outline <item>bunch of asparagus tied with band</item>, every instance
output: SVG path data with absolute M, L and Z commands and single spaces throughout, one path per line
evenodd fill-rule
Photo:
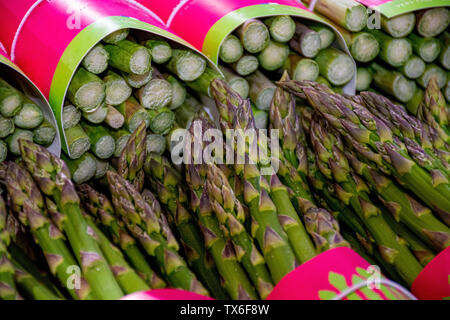
M 92 180 L 104 178 L 108 169 L 120 155 L 132 133 L 136 130 L 143 120 L 147 128 L 146 145 L 149 152 L 163 154 L 168 146 L 169 133 L 176 128 L 186 128 L 194 116 L 204 109 L 197 97 L 201 94 L 207 95 L 211 79 L 222 76 L 211 68 L 203 57 L 191 50 L 158 37 L 153 37 L 134 31 L 124 29 L 115 32 L 104 39 L 88 53 L 75 73 L 68 90 L 67 101 L 62 113 L 62 118 L 65 135 L 67 139 L 68 151 L 63 157 L 72 173 L 74 181 L 79 184 Z
M 56 136 L 56 131 L 54 127 L 45 117 L 40 107 L 32 101 L 29 97 L 25 95 L 23 91 L 18 89 L 0 77 L 0 162 L 6 160 L 9 155 L 11 159 L 20 155 L 18 143 L 18 139 L 26 139 L 47 147 L 52 144 Z
M 285 15 L 265 18 L 260 20 L 256 19 L 248 20 L 231 34 L 225 38 L 220 48 L 219 54 L 223 72 L 229 85 L 245 99 L 249 97 L 253 105 L 253 110 L 257 126 L 261 128 L 267 128 L 268 122 L 268 114 L 275 89 L 274 81 L 278 80 L 285 69 L 293 79 L 317 81 L 331 86 L 340 88 L 346 85 L 354 76 L 354 65 L 352 59 L 348 55 L 332 46 L 335 40 L 335 32 L 324 24 Z
M 338 220 L 344 225 L 344 236 L 351 243 L 360 245 L 359 249 L 375 260 L 383 259 L 380 264 L 391 277 L 410 285 L 420 271 L 435 255 L 450 245 L 448 193 L 448 143 L 444 140 L 446 127 L 436 120 L 446 109 L 445 102 L 436 84 L 432 78 L 422 105 L 422 119 L 409 115 L 403 107 L 395 104 L 385 97 L 372 92 L 362 92 L 360 96 L 351 97 L 341 96 L 316 84 L 294 81 L 281 81 L 279 85 L 304 101 L 305 105 L 299 111 L 302 115 L 302 124 L 309 139 L 308 143 L 315 155 L 310 158 L 311 167 L 310 180 L 316 195 L 325 206 L 336 212 Z
M 450 35 L 447 29 L 450 23 L 450 10 L 445 7 L 434 8 L 407 13 L 390 18 L 368 10 L 361 4 L 354 0 L 318 0 L 315 5 L 315 11 L 329 20 L 342 34 L 358 66 L 357 75 L 357 91 L 365 91 L 371 88 L 371 84 L 384 93 L 389 95 L 403 103 L 409 103 L 414 110 L 423 96 L 423 91 L 432 76 L 437 76 L 440 89 L 446 87 L 446 99 L 450 101 L 449 71 L 450 67 Z M 305 1 L 308 5 L 312 1 Z

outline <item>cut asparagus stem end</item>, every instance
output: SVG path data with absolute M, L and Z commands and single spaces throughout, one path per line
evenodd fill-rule
M 413 30 L 415 26 L 416 19 L 414 13 L 407 13 L 388 19 L 382 15 L 381 20 L 381 25 L 384 31 L 385 31 L 395 38 L 400 38 L 405 37 L 410 34 Z
M 131 88 L 123 78 L 118 75 L 114 73 L 110 73 L 105 77 L 106 89 L 106 103 L 109 105 L 115 106 L 120 104 L 124 102 L 131 96 L 132 92 Z
M 261 21 L 257 20 L 253 20 L 245 24 L 242 28 L 241 41 L 244 47 L 248 52 L 253 53 L 257 53 L 263 50 L 268 44 L 270 39 L 270 35 L 269 31 L 265 25 Z
M 142 75 L 132 74 L 126 74 L 126 76 L 125 77 L 128 83 L 132 88 L 136 88 L 138 89 L 142 87 L 148 83 L 152 78 L 152 69 Z
M 419 106 L 420 106 L 424 98 L 424 91 L 418 87 L 417 87 L 412 99 L 406 103 L 406 107 L 409 112 L 414 115 L 417 115 Z
M 357 74 L 356 89 L 359 93 L 359 91 L 364 91 L 368 90 L 373 79 L 371 74 L 367 68 L 363 68 L 359 67 L 357 70 Z
M 148 134 L 146 138 L 146 152 L 149 153 L 153 153 L 157 154 L 162 155 L 166 149 L 166 141 L 165 137 L 160 135 L 154 134 Z
M 321 49 L 325 49 L 331 46 L 335 39 L 335 33 L 329 28 L 325 26 L 323 26 L 316 29 L 315 30 L 312 26 L 312 29 L 319 33 L 319 34 L 321 41 Z
M 83 117 L 88 121 L 91 123 L 95 124 L 99 124 L 103 122 L 105 119 L 107 115 L 108 111 L 107 106 L 104 104 L 103 104 L 93 111 L 88 113 L 83 113 Z
M 157 114 L 153 117 L 151 116 L 150 126 L 149 124 L 150 129 L 153 133 L 158 134 L 164 135 L 168 133 L 172 127 L 174 123 L 175 119 L 175 115 L 171 110 L 167 109 L 159 112 L 157 110 Z
M 141 104 L 144 108 L 149 109 L 158 109 L 163 108 L 167 106 L 171 103 L 172 99 L 172 85 L 168 81 L 161 79 L 153 79 L 144 87 L 140 89 L 139 95 Z
M 129 29 L 122 29 L 112 33 L 103 39 L 103 41 L 107 43 L 114 44 L 118 43 L 120 41 L 124 40 L 128 37 L 129 33 Z
M 93 151 L 95 155 L 101 159 L 109 159 L 113 154 L 115 150 L 115 142 L 113 138 L 111 136 L 107 135 L 100 138 L 99 139 L 97 143 L 93 146 Z
M 109 169 L 109 162 L 104 160 L 99 159 L 95 157 L 93 157 L 96 163 L 94 179 L 100 179 L 104 177 Z
M 388 45 L 386 49 L 386 59 L 389 64 L 395 67 L 398 67 L 404 65 L 410 56 L 412 52 L 412 47 L 409 41 L 405 39 L 392 39 Z
M 103 72 L 107 69 L 108 65 L 109 56 L 108 52 L 104 48 L 102 44 L 98 44 L 87 54 L 83 61 L 82 65 L 90 72 L 95 74 L 99 74 Z
M 305 80 L 312 81 L 316 81 L 319 75 L 319 67 L 317 63 L 313 60 L 308 58 L 303 58 L 298 61 L 292 72 L 292 76 L 293 80 L 297 80 L 300 81 Z
M 282 67 L 289 54 L 289 46 L 285 44 L 276 42 L 270 41 L 266 48 L 258 54 L 259 65 L 266 70 L 270 71 L 274 71 Z
M 10 136 L 7 139 L 9 151 L 12 155 L 18 156 L 20 155 L 19 140 L 24 140 L 33 141 L 33 134 L 32 132 L 28 130 L 16 129 L 16 131 Z
M 78 108 L 72 105 L 68 105 L 63 108 L 62 117 L 63 127 L 64 128 L 62 129 L 67 130 L 74 127 L 75 126 L 80 122 L 82 113 L 81 112 Z
M 13 119 L 9 118 L 5 118 L 1 116 L 0 117 L 0 139 L 6 138 L 8 136 L 14 132 L 15 128 L 14 122 Z
M 170 45 L 165 41 L 161 40 L 151 40 L 147 41 L 146 46 L 151 49 L 152 61 L 158 64 L 162 64 L 168 62 L 172 56 L 172 49 Z
M 0 113 L 5 117 L 12 117 L 16 115 L 20 110 L 22 106 L 23 100 L 22 95 L 18 92 L 9 88 L 1 87 L 0 90 Z
M 124 117 L 115 107 L 111 106 L 107 106 L 107 114 L 105 120 L 104 120 L 107 125 L 114 129 L 118 129 L 122 127 L 123 126 L 125 122 L 125 118 Z
M 24 129 L 33 129 L 39 126 L 43 122 L 44 118 L 43 114 L 39 106 L 31 102 L 26 102 L 22 108 L 19 112 L 14 118 L 14 122 L 17 127 Z
M 206 68 L 206 60 L 199 55 L 190 51 L 182 50 L 174 50 L 174 55 L 168 65 L 168 68 L 172 71 L 176 73 L 181 80 L 186 81 L 193 81 L 199 78 L 204 72 Z
M 267 129 L 268 127 L 269 117 L 268 112 L 261 110 L 257 109 L 256 107 L 252 106 L 252 111 L 253 111 L 256 129 Z
M 128 126 L 128 130 L 131 132 L 133 132 L 138 128 L 142 121 L 144 121 L 146 125 L 146 127 L 148 127 L 150 122 L 150 118 L 149 115 L 145 109 L 137 111 L 134 115 L 133 115 L 129 121 Z
M 255 105 L 256 105 L 258 109 L 266 111 L 270 109 L 270 105 L 274 95 L 276 88 L 266 88 L 261 91 L 257 99 L 256 98 Z
M 228 83 L 232 89 L 238 93 L 243 99 L 247 99 L 249 92 L 249 86 L 248 81 L 241 77 L 235 77 L 228 81 Z
M 54 140 L 56 136 L 56 130 L 54 126 L 49 122 L 47 120 L 43 120 L 45 121 L 38 127 L 33 131 L 33 141 L 38 144 L 45 146 L 47 146 L 51 145 Z
M 417 29 L 418 33 L 424 37 L 434 37 L 444 31 L 450 23 L 450 11 L 446 8 L 440 7 L 426 10 L 418 14 Z
M 91 111 L 97 107 L 101 104 L 104 98 L 105 94 L 105 89 L 103 84 L 99 82 L 91 82 L 82 86 L 77 92 L 75 96 L 75 102 L 79 108 L 86 112 Z
M 373 60 L 378 54 L 380 50 L 380 47 L 378 42 L 374 36 L 368 33 L 362 32 L 356 36 L 352 44 L 351 48 L 351 52 L 354 59 L 360 62 L 368 62 Z
M 283 16 L 279 16 L 268 18 L 265 22 L 269 27 L 270 34 L 275 41 L 280 42 L 287 42 L 291 40 L 295 33 L 295 22 L 291 17 L 286 15 L 281 15 Z
M 416 79 L 420 77 L 424 72 L 426 66 L 423 60 L 418 57 L 414 55 L 411 55 L 411 56 L 405 64 L 401 69 L 402 73 L 407 77 L 411 79 Z
M 91 144 L 89 138 L 80 125 L 79 124 L 65 131 L 66 138 L 69 151 L 69 155 L 71 159 L 77 159 L 79 158 L 90 149 Z
M 414 81 L 407 80 L 405 77 L 401 76 L 399 77 L 398 77 L 394 83 L 394 87 L 393 87 L 395 95 L 396 98 L 402 102 L 407 102 L 412 99 L 415 91 L 416 90 L 416 86 Z
M 332 48 L 328 48 L 320 52 L 315 61 L 318 63 L 321 75 L 325 77 L 329 82 L 335 86 L 341 86 L 349 82 L 353 77 L 355 72 L 355 68 L 353 60 L 349 56 L 342 52 L 336 49 Z
M 127 133 L 129 134 L 124 134 L 116 138 L 115 143 L 116 145 L 114 153 L 114 157 L 119 157 L 126 146 L 130 138 L 131 134 L 132 133 Z
M 312 58 L 316 56 L 319 52 L 321 48 L 321 44 L 320 35 L 316 32 L 312 32 L 305 34 L 305 35 L 301 42 L 301 51 L 304 56 L 308 58 Z
M 433 38 L 429 38 L 424 42 L 420 49 L 420 55 L 425 62 L 431 62 L 435 60 L 438 56 L 440 52 L 440 44 L 439 40 Z
M 130 60 L 130 69 L 132 73 L 142 75 L 149 71 L 149 67 L 150 55 L 149 51 L 145 48 L 143 47 L 135 52 L 132 56 Z
M 448 81 L 445 87 L 444 94 L 447 101 L 448 102 L 450 103 L 450 81 Z
M 74 160 L 69 159 L 64 156 L 62 157 L 65 161 L 71 172 L 72 177 L 73 181 L 77 184 L 81 184 L 90 181 L 95 176 L 96 170 L 96 162 L 93 156 L 86 152 L 83 156 L 78 159 Z
M 348 30 L 354 32 L 358 32 L 365 28 L 367 23 L 368 17 L 368 13 L 366 8 L 362 5 L 355 5 L 348 10 L 345 19 L 345 25 Z
M 6 160 L 8 153 L 8 148 L 7 143 L 2 140 L 0 140 L 0 162 L 2 162 Z
M 187 93 L 186 89 L 183 84 L 182 84 L 174 77 L 170 75 L 167 77 L 167 81 L 171 83 L 172 87 L 172 97 L 170 107 L 171 110 L 174 110 L 180 107 L 184 102 L 186 98 Z
M 221 60 L 226 63 L 233 63 L 239 60 L 242 56 L 244 52 L 244 51 L 243 47 L 240 41 L 237 37 L 233 35 L 230 35 L 226 37 L 221 46 L 219 54 Z
M 434 64 L 428 64 L 425 69 L 424 74 L 423 72 L 422 76 L 417 79 L 418 84 L 424 88 L 426 88 L 431 77 L 434 76 L 437 78 L 438 85 L 441 90 L 444 86 L 445 86 L 447 81 L 447 77 L 446 73 L 443 69 L 438 66 Z
M 255 56 L 249 55 L 244 55 L 234 66 L 233 64 L 233 68 L 239 75 L 243 76 L 247 76 L 251 74 L 257 70 L 259 66 L 259 62 L 257 58 Z

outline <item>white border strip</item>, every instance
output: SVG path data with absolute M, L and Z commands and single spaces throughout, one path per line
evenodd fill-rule
M 2 49 L 6 54 L 7 52 L 7 51 L 2 42 L 0 42 L 0 49 Z
M 308 8 L 312 11 L 314 11 L 316 5 L 318 1 L 319 0 L 312 0 L 310 3 L 309 7 Z
M 140 9 L 147 13 L 152 17 L 163 25 L 166 26 L 166 25 L 161 18 L 148 8 L 143 5 L 142 4 L 137 2 L 133 0 L 128 0 L 128 1 L 136 6 Z
M 174 8 L 167 21 L 166 26 L 167 27 L 169 28 L 170 27 L 173 20 L 177 14 L 185 4 L 189 2 L 189 0 L 181 0 L 175 8 Z
M 332 299 L 333 300 L 342 300 L 351 294 L 364 287 L 368 287 L 369 285 L 374 283 L 369 283 L 369 280 L 368 280 L 357 284 L 343 291 Z M 397 290 L 407 297 L 412 300 L 416 300 L 418 299 L 407 290 L 398 284 L 390 280 L 386 279 L 381 279 L 379 283 L 382 285 L 384 285 L 395 288 Z
M 18 38 L 23 27 L 26 21 L 33 11 L 38 5 L 44 1 L 45 0 L 38 0 L 31 6 L 23 18 L 15 34 L 11 48 L 11 58 L 14 63 L 15 59 L 15 49 L 17 44 Z

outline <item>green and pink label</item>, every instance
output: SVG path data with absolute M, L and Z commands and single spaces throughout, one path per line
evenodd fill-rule
M 414 11 L 436 7 L 450 6 L 450 2 L 447 0 L 383 0 L 357 0 L 358 2 L 379 12 L 385 16 L 389 18 L 395 17 L 395 16 Z

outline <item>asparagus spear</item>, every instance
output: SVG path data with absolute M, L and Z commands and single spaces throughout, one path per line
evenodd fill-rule
M 437 78 L 439 88 L 441 89 L 445 86 L 447 77 L 446 72 L 441 68 L 435 64 L 429 64 L 427 65 L 426 65 L 424 73 L 417 79 L 417 83 L 422 87 L 425 88 L 427 87 L 431 77 L 433 77 L 433 76 Z
M 188 268 L 185 262 L 174 249 L 170 247 L 162 232 L 162 228 L 158 218 L 150 206 L 131 184 L 113 172 L 107 172 L 110 190 L 113 198 L 113 203 L 117 213 L 119 214 L 129 230 L 140 242 L 148 254 L 156 258 L 161 269 L 171 285 L 175 287 L 201 294 L 208 295 L 207 291 Z
M 259 66 L 259 62 L 257 58 L 256 57 L 252 55 L 244 54 L 239 60 L 231 65 L 231 68 L 238 74 L 242 76 L 247 76 L 251 74 L 257 70 Z
M 369 69 L 362 67 L 358 67 L 357 70 L 356 88 L 356 92 L 365 91 L 369 89 L 373 79 L 372 75 L 369 70 Z
M 84 57 L 82 64 L 85 69 L 90 72 L 96 74 L 102 73 L 107 69 L 108 65 L 109 55 L 102 44 L 98 44 Z
M 319 52 L 321 48 L 321 41 L 319 33 L 309 28 L 305 25 L 296 21 L 296 26 L 295 35 L 290 42 L 290 46 L 291 48 L 305 57 L 310 58 L 314 58 Z
M 260 71 L 256 71 L 255 73 L 245 78 L 249 83 L 250 87 L 249 96 L 251 100 L 255 105 L 258 109 L 266 111 L 269 110 L 272 99 L 276 88 L 274 84 L 262 73 Z
M 253 105 L 252 106 L 252 110 L 254 117 L 255 123 L 255 127 L 258 129 L 268 129 L 269 117 L 269 115 L 267 111 L 260 110 L 258 109 Z
M 148 110 L 150 118 L 150 122 L 149 127 L 152 132 L 156 134 L 165 135 L 169 133 L 175 121 L 175 116 L 174 112 L 167 108 L 163 108 L 158 110 Z
M 65 131 L 67 142 L 68 147 L 69 155 L 71 159 L 78 159 L 91 148 L 91 143 L 89 137 L 85 132 L 81 126 L 82 125 L 77 125 Z
M 230 86 L 234 91 L 238 92 L 240 96 L 244 99 L 248 98 L 249 90 L 249 86 L 248 81 L 241 77 L 237 75 L 230 69 L 224 67 L 220 67 L 221 71 L 225 75 L 225 79 Z
M 68 130 L 74 127 L 80 122 L 82 113 L 79 109 L 72 105 L 65 105 L 63 109 L 62 116 L 63 128 L 64 130 Z
M 195 80 L 186 83 L 187 86 L 200 94 L 210 97 L 210 83 L 215 79 L 219 79 L 223 77 L 216 71 L 212 68 L 208 67 L 207 66 L 203 74 Z
M 91 180 L 95 176 L 97 167 L 94 157 L 87 152 L 79 158 L 75 160 L 70 159 L 63 154 L 61 157 L 66 163 L 71 173 L 73 181 L 77 184 L 81 184 Z
M 115 129 L 119 129 L 123 126 L 125 122 L 125 118 L 115 107 L 111 106 L 107 106 L 106 109 L 107 109 L 107 113 L 105 118 L 104 121 L 110 128 Z
M 122 77 L 116 73 L 110 70 L 107 74 L 103 79 L 105 83 L 106 87 L 105 92 L 106 92 L 106 96 L 105 100 L 106 104 L 115 106 L 120 104 L 124 102 L 130 97 L 132 93 L 132 89 Z
M 88 113 L 83 113 L 83 117 L 89 122 L 93 124 L 99 124 L 103 122 L 105 120 L 108 113 L 108 108 L 106 104 L 102 104 L 97 108 L 93 111 Z
M 2 140 L 0 140 L 0 162 L 2 162 L 6 160 L 8 153 L 8 147 L 6 143 Z
M 248 19 L 237 31 L 238 35 L 244 48 L 250 53 L 254 54 L 259 52 L 263 50 L 268 44 L 270 39 L 270 33 L 266 25 L 259 20 L 253 19 Z
M 420 88 L 418 87 L 417 86 L 413 96 L 411 100 L 406 103 L 405 106 L 409 113 L 410 113 L 413 115 L 417 115 L 418 113 L 419 108 L 423 100 L 424 96 L 424 91 Z
M 70 268 L 78 265 L 69 249 L 66 246 L 63 235 L 55 225 L 49 219 L 42 194 L 28 172 L 17 164 L 11 162 L 8 165 L 6 180 L 6 185 L 11 201 L 11 208 L 18 216 L 21 223 L 29 228 L 30 231 L 43 251 L 51 272 L 59 280 L 61 285 L 66 288 L 72 297 L 76 299 L 92 299 L 93 297 L 90 286 L 85 281 L 80 281 L 81 287 L 77 289 L 71 286 L 71 278 Z
M 336 86 L 344 85 L 350 81 L 353 77 L 356 70 L 355 69 L 354 63 L 350 57 L 341 51 L 337 49 L 331 47 L 320 51 L 315 60 L 319 66 L 320 74 L 328 80 L 332 84 Z
M 284 69 L 288 71 L 291 76 L 294 80 L 300 80 L 298 81 L 305 80 L 316 81 L 319 75 L 319 67 L 317 63 L 313 60 L 308 58 L 305 58 L 291 52 L 285 62 Z
M 242 45 L 240 41 L 236 36 L 232 35 L 228 35 L 224 40 L 221 45 L 220 49 L 219 56 L 222 61 L 226 63 L 233 63 L 237 61 L 243 56 L 244 50 Z
M 264 69 L 268 71 L 274 71 L 282 67 L 289 54 L 289 45 L 272 41 L 269 41 L 269 44 L 258 54 L 258 58 L 260 66 Z
M 94 156 L 95 164 L 96 162 L 96 167 L 95 172 L 94 179 L 99 180 L 105 177 L 107 172 L 110 168 L 110 165 L 108 161 L 106 160 L 102 160 Z
M 108 198 L 88 185 L 84 184 L 77 187 L 77 190 L 89 214 L 96 218 L 99 222 L 108 232 L 115 245 L 119 246 L 123 251 L 126 257 L 134 268 L 145 281 L 154 289 L 165 287 L 165 283 L 150 267 L 143 253 L 142 253 L 135 240 L 128 232 L 125 225 L 120 219 L 116 219 L 114 209 L 112 204 Z
M 424 94 L 424 98 L 422 106 L 422 112 L 424 113 L 424 117 L 429 125 L 436 128 L 437 130 L 442 129 L 448 134 L 449 132 L 449 117 L 448 119 L 449 112 L 445 100 L 444 96 L 440 90 L 437 77 L 431 77 L 429 81 L 426 89 Z M 433 118 L 436 123 L 436 125 L 433 123 L 431 117 Z
M 417 34 L 411 33 L 408 38 L 412 44 L 413 50 L 421 59 L 428 63 L 432 62 L 438 57 L 441 50 L 441 45 L 439 40 L 434 38 L 425 38 L 415 35 Z
M 36 143 L 44 146 L 48 146 L 52 144 L 55 139 L 57 133 L 55 128 L 50 122 L 45 119 L 44 120 L 41 125 L 34 129 L 33 132 L 33 141 Z
M 172 49 L 168 42 L 164 40 L 158 39 L 153 39 L 145 42 L 145 46 L 150 49 L 152 58 L 152 61 L 158 64 L 163 64 L 169 61 L 172 56 Z
M 2 116 L 7 117 L 13 117 L 19 112 L 22 107 L 23 100 L 24 98 L 22 94 L 8 83 L 0 77 L 0 112 Z
M 158 109 L 166 107 L 170 105 L 172 100 L 172 84 L 164 79 L 154 78 L 143 87 L 137 91 L 137 96 L 142 106 L 147 109 Z
M 8 145 L 9 152 L 13 155 L 16 156 L 20 156 L 19 141 L 21 139 L 31 141 L 33 141 L 33 132 L 28 130 L 18 129 L 16 129 L 14 133 L 7 138 L 6 141 Z
M 450 10 L 441 6 L 440 8 L 435 8 L 424 10 L 417 12 L 416 17 L 417 21 L 416 26 L 418 33 L 424 37 L 434 37 L 444 31 L 450 23 Z
M 119 299 L 123 294 L 114 277 L 108 265 L 102 256 L 101 252 L 95 240 L 87 234 L 87 224 L 80 211 L 80 201 L 76 193 L 74 186 L 70 180 L 70 172 L 64 162 L 53 155 L 45 149 L 25 140 L 20 140 L 20 147 L 24 163 L 44 194 L 55 202 L 60 212 L 67 217 L 62 227 L 66 235 L 87 280 L 91 286 L 94 293 L 100 299 Z
M 174 76 L 165 74 L 165 77 L 168 82 L 171 83 L 172 87 L 172 98 L 170 106 L 169 106 L 171 110 L 174 110 L 178 108 L 183 104 L 185 100 L 187 95 L 187 91 L 183 83 L 182 83 L 178 80 Z
M 166 140 L 164 136 L 155 134 L 148 134 L 146 138 L 146 152 L 149 153 L 155 153 L 161 155 L 163 154 L 166 149 Z
M 124 40 L 128 37 L 130 30 L 128 29 L 120 29 L 110 34 L 103 39 L 104 42 L 111 44 L 115 44 L 119 42 L 120 41 Z
M 376 38 L 380 45 L 380 52 L 379 57 L 384 61 L 390 65 L 394 67 L 399 67 L 405 64 L 408 59 L 412 53 L 412 45 L 407 39 L 403 38 L 393 38 L 388 35 L 382 31 L 375 29 L 368 29 L 368 33 L 369 32 Z
M 440 63 L 445 69 L 450 70 L 450 33 L 446 31 L 440 36 L 441 45 L 442 49 L 440 53 L 439 60 Z
M 133 88 L 139 89 L 140 88 L 144 86 L 152 79 L 153 71 L 151 68 L 150 70 L 142 75 L 132 74 L 133 73 L 128 74 L 122 72 L 122 74 L 125 79 L 129 85 Z
M 0 138 L 3 139 L 5 138 L 14 132 L 15 130 L 14 120 L 10 118 L 6 118 L 0 115 Z
M 25 97 L 23 105 L 20 111 L 14 116 L 14 120 L 15 126 L 20 128 L 29 130 L 34 129 L 40 125 L 43 122 L 44 118 L 42 111 L 39 106 L 32 102 L 29 98 Z
M 380 51 L 380 45 L 376 38 L 372 34 L 365 32 L 359 32 L 351 35 L 351 40 L 350 51 L 353 57 L 356 61 L 365 63 L 371 61 L 377 57 Z
M 120 105 L 116 107 L 119 112 L 124 116 L 125 120 L 125 127 L 130 133 L 135 131 L 137 129 L 141 122 L 145 122 L 146 126 L 149 126 L 150 119 L 149 115 L 145 109 L 137 102 L 138 101 L 131 96 L 127 101 Z
M 275 16 L 264 19 L 264 23 L 268 26 L 270 34 L 273 40 L 281 43 L 288 42 L 291 40 L 295 33 L 295 22 L 290 16 L 286 15 L 278 15 L 280 16 Z
M 86 123 L 82 123 L 81 126 L 88 136 L 90 141 L 92 151 L 95 155 L 101 159 L 106 159 L 110 158 L 113 154 L 115 150 L 115 140 L 103 126 L 96 125 L 96 126 Z
M 335 35 L 334 31 L 327 26 L 324 25 L 320 23 L 309 23 L 308 25 L 311 30 L 318 32 L 321 40 L 321 45 L 320 49 L 322 50 L 327 48 L 330 47 L 335 40 Z
M 84 112 L 90 112 L 96 109 L 104 101 L 105 95 L 105 85 L 99 77 L 92 73 L 81 67 L 76 72 L 70 84 L 67 94 L 69 101 Z
M 112 44 L 105 45 L 105 49 L 109 54 L 110 57 L 109 62 L 110 66 L 120 70 L 127 73 L 131 73 L 139 75 L 143 75 L 147 73 L 151 68 L 151 55 L 148 49 L 134 42 L 127 40 L 122 40 Z
M 416 21 L 415 14 L 411 12 L 412 13 L 407 13 L 396 16 L 391 18 L 387 18 L 383 15 L 381 15 L 381 28 L 391 36 L 395 38 L 400 38 L 408 36 L 413 30 L 415 26 Z
M 411 79 L 416 79 L 420 77 L 424 72 L 426 67 L 425 63 L 422 59 L 415 55 L 411 55 L 404 65 L 398 68 L 399 71 L 408 78 Z
M 194 81 L 202 75 L 206 68 L 206 60 L 199 55 L 191 51 L 187 50 L 175 49 L 173 51 L 173 55 L 170 61 L 166 65 L 167 68 L 176 75 L 183 81 Z
M 114 152 L 113 157 L 118 158 L 121 154 L 125 147 L 131 135 L 130 131 L 123 129 L 122 129 L 114 131 L 110 131 L 111 135 L 114 138 L 116 147 Z

